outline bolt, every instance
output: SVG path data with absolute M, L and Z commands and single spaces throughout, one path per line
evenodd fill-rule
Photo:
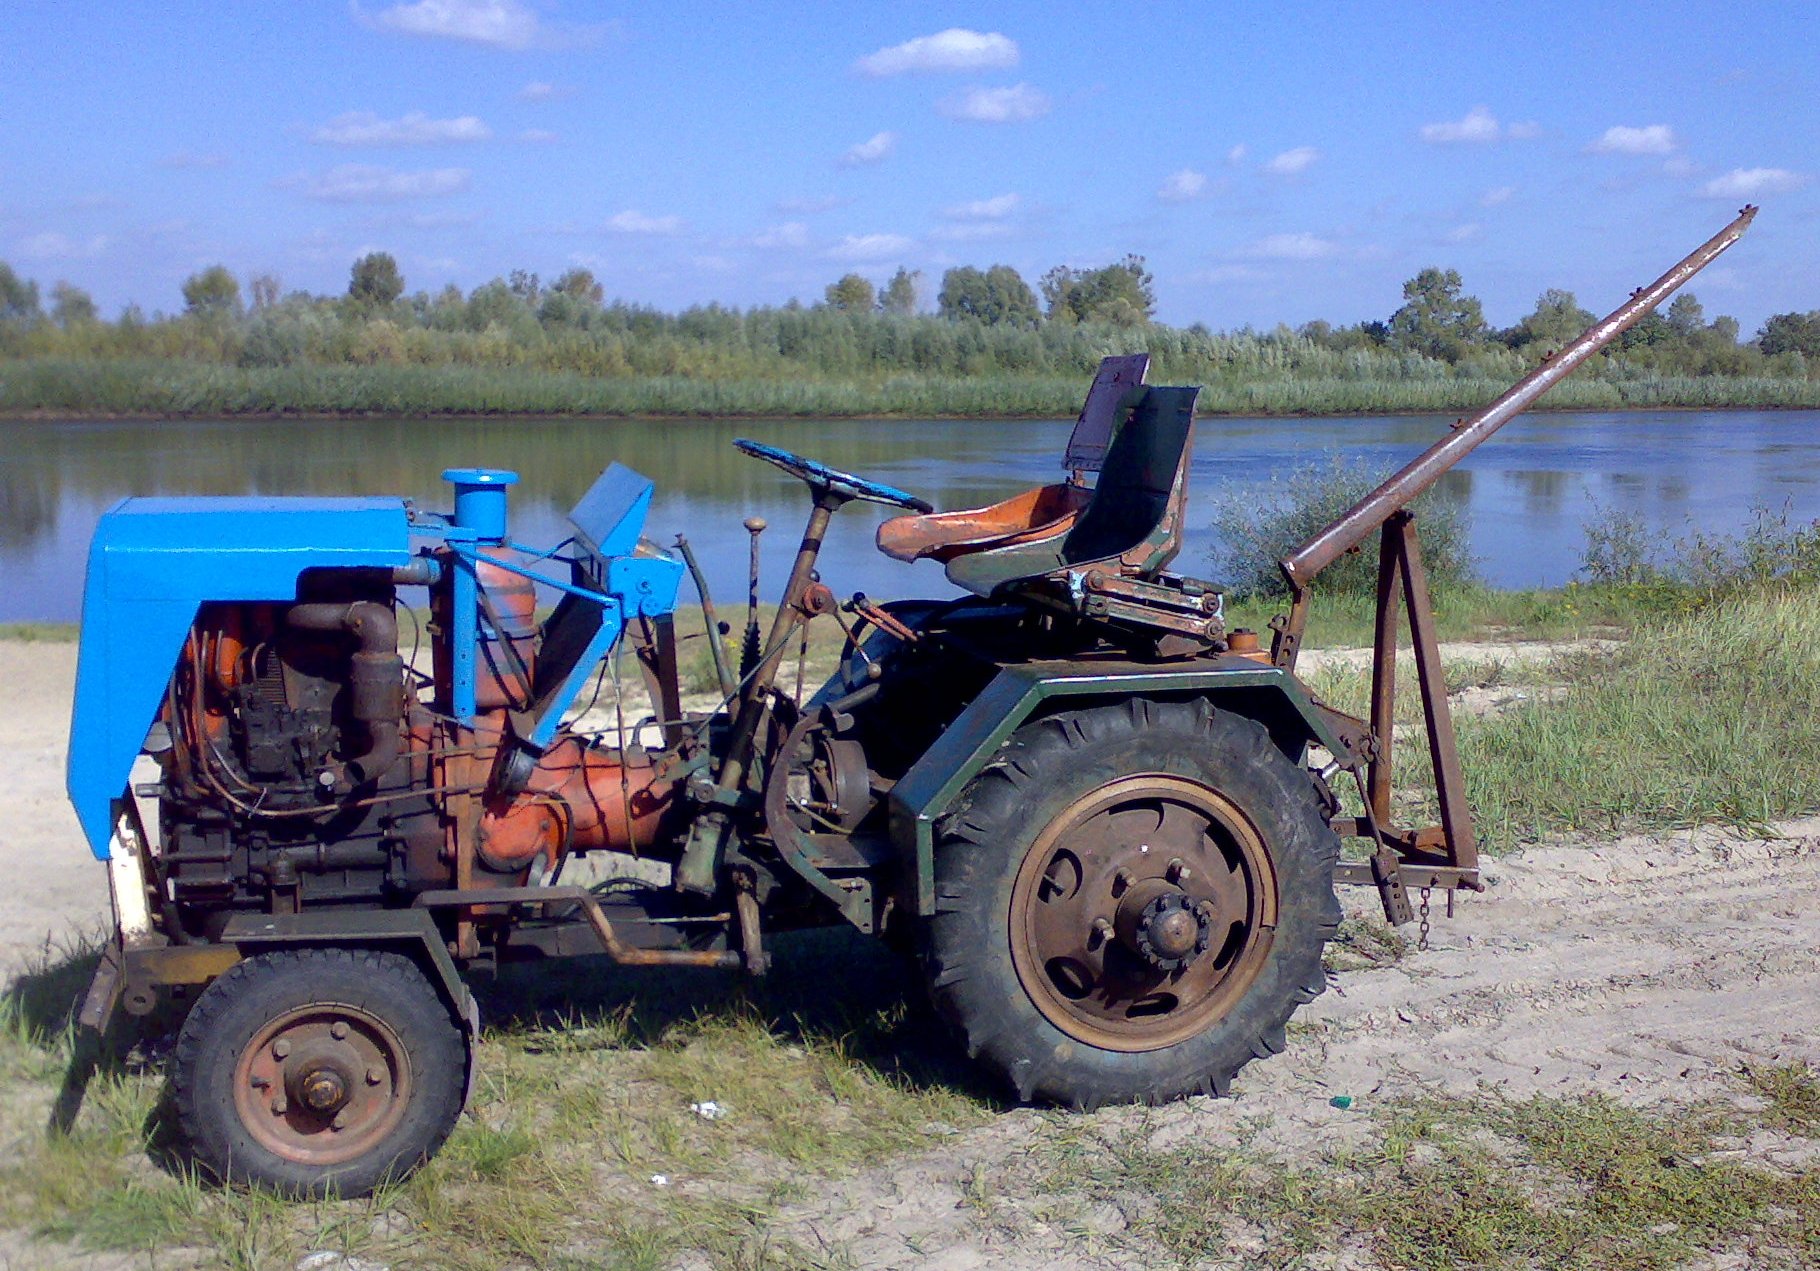
M 1135 881 L 1134 877 L 1128 869 L 1121 868 L 1116 871 L 1113 882 L 1115 895 L 1120 894 L 1132 887 Z
M 1167 871 L 1168 882 L 1178 885 L 1186 883 L 1192 876 L 1192 870 L 1183 863 L 1180 858 L 1173 858 L 1169 864 Z
M 383 1080 L 384 1075 L 381 1069 L 377 1067 L 369 1067 L 366 1071 L 366 1080 L 368 1084 L 376 1086 L 380 1084 Z
M 281 1038 L 273 1042 L 271 1047 L 273 1055 L 280 1060 L 285 1059 L 291 1052 L 291 1045 L 289 1041 Z
M 347 1113 L 344 1108 L 342 1111 L 337 1112 L 331 1121 L 330 1125 L 332 1130 L 338 1131 L 344 1129 L 348 1120 Z
M 1103 943 L 1109 941 L 1114 937 L 1115 933 L 1112 923 L 1104 917 L 1095 918 L 1092 926 L 1093 938 L 1090 943 L 1094 944 Z
M 343 1021 L 336 1021 L 331 1026 L 330 1032 L 332 1037 L 337 1040 L 344 1040 L 348 1035 L 349 1031 L 349 1027 L 347 1023 Z
M 272 1113 L 276 1115 L 284 1115 L 288 1109 L 288 1102 L 282 1094 L 273 1098 L 270 1105 Z

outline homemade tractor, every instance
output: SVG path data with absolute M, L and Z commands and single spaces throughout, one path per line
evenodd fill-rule
M 753 607 L 737 667 L 696 572 L 721 701 L 713 710 L 684 709 L 673 610 L 692 555 L 641 538 L 653 484 L 613 464 L 570 514 L 571 537 L 541 550 L 509 537 L 507 471 L 451 469 L 452 511 L 432 512 L 395 498 L 132 498 L 101 518 L 89 560 L 69 767 L 69 791 L 95 855 L 107 862 L 118 929 L 83 1006 L 83 1023 L 104 1030 L 116 1003 L 144 1014 L 165 994 L 194 995 L 170 1063 L 174 1108 L 195 1159 L 218 1176 L 302 1194 L 359 1193 L 426 1160 L 454 1126 L 471 1079 L 478 1019 L 462 973 L 507 962 L 603 953 L 620 964 L 764 970 L 774 932 L 843 922 L 917 952 L 934 1002 L 972 1054 L 1021 1098 L 1076 1106 L 1222 1092 L 1245 1063 L 1282 1050 L 1288 1017 L 1323 989 L 1322 950 L 1341 918 L 1334 882 L 1375 884 L 1392 921 L 1413 919 L 1406 888 L 1480 888 L 1409 499 L 1738 238 L 1749 210 L 1723 232 L 1417 460 L 1283 564 L 1293 600 L 1265 651 L 1254 632 L 1227 629 L 1218 586 L 1168 571 L 1182 533 L 1197 388 L 1147 386 L 1145 356 L 1107 358 L 1092 385 L 1056 481 L 985 509 L 939 513 L 904 491 L 748 440 L 735 445 L 803 482 L 808 522 L 767 636 Z M 1293 674 L 1315 574 L 1376 530 L 1382 539 L 1372 718 L 1355 720 L 1316 701 Z M 883 603 L 837 596 L 815 570 L 831 517 L 855 499 L 899 509 L 877 534 L 889 557 L 941 561 L 960 598 Z M 1439 797 L 1440 825 L 1410 830 L 1391 825 L 1392 713 L 1399 602 L 1408 610 Z M 784 689 L 810 623 L 842 629 L 839 669 L 808 694 Z M 665 864 L 664 882 L 565 883 L 573 857 L 618 852 Z M 647 685 L 651 712 L 626 715 L 625 662 Z M 590 731 L 589 705 L 614 718 Z

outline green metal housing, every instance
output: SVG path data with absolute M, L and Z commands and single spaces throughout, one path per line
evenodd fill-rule
M 1162 700 L 1206 698 L 1218 707 L 1262 723 L 1279 749 L 1299 760 L 1306 746 L 1316 743 L 1341 756 L 1351 749 L 1293 673 L 1243 657 L 1228 655 L 1159 665 L 1128 662 L 1035 662 L 1002 669 L 894 786 L 889 799 L 889 834 L 906 867 L 899 902 L 917 916 L 932 916 L 935 906 L 933 855 L 936 821 L 950 809 L 968 782 L 985 769 L 1004 742 L 1023 724 L 1060 708 L 1140 697 Z

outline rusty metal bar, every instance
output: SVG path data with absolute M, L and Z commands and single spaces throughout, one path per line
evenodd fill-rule
M 1636 323 L 1740 238 L 1758 210 L 1747 205 L 1733 222 L 1651 284 L 1636 291 L 1631 298 L 1471 418 L 1459 421 L 1451 432 L 1392 476 L 1335 522 L 1319 532 L 1278 564 L 1293 589 L 1302 587 L 1340 556 L 1360 543 L 1396 511 L 1423 492 L 1466 455 L 1616 337 Z
M 1397 626 L 1401 564 L 1397 540 L 1387 522 L 1381 539 L 1374 638 L 1370 717 L 1370 728 L 1378 746 L 1368 769 L 1368 796 L 1371 814 L 1380 828 L 1390 827 L 1390 800 L 1393 780 L 1394 702 L 1396 679 Z
M 1397 875 L 1404 887 L 1484 890 L 1478 869 L 1463 869 L 1457 867 L 1403 863 L 1398 864 Z M 1378 883 L 1370 861 L 1342 861 L 1335 865 L 1334 880 L 1337 884 L 1377 887 Z
M 605 953 L 618 964 L 633 966 L 683 966 L 703 968 L 736 969 L 744 963 L 741 953 L 733 951 L 645 949 L 621 942 L 593 893 L 581 886 L 558 886 L 542 887 L 507 887 L 428 891 L 417 896 L 416 903 L 424 908 L 472 907 L 489 905 L 570 902 L 578 905 Z
M 1396 536 L 1405 603 L 1408 613 L 1418 679 L 1421 691 L 1440 816 L 1449 865 L 1476 871 L 1478 860 L 1474 828 L 1467 803 L 1425 570 L 1411 514 L 1402 510 L 1384 526 L 1385 537 Z

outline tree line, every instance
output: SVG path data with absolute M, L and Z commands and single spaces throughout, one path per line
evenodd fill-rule
M 1140 336 L 1165 373 L 1198 378 L 1312 378 L 1396 381 L 1450 376 L 1508 378 L 1546 357 L 1595 320 L 1569 290 L 1544 290 L 1531 312 L 1506 329 L 1490 325 L 1456 269 L 1425 268 L 1403 285 L 1402 304 L 1382 320 L 1215 332 L 1200 322 L 1180 329 L 1155 323 L 1154 279 L 1140 255 L 1097 268 L 1053 267 L 1033 287 L 1010 265 L 958 266 L 943 273 L 929 314 L 921 274 L 900 267 L 881 286 L 854 272 L 829 284 L 820 303 L 734 309 L 713 303 L 672 313 L 607 299 L 604 285 L 586 268 L 570 268 L 550 281 L 520 269 L 464 292 L 456 286 L 410 293 L 394 256 L 374 251 L 353 262 L 345 293 L 328 296 L 289 291 L 270 273 L 241 279 L 215 264 L 183 280 L 181 313 L 147 315 L 135 304 L 107 322 L 86 291 L 60 280 L 47 293 L 0 261 L 0 357 L 178 358 L 251 367 L 354 364 L 509 366 L 587 374 L 740 378 L 1077 373 Z M 1594 374 L 1609 377 L 1762 376 L 1812 380 L 1820 368 L 1820 312 L 1775 314 L 1748 340 L 1731 316 L 1708 318 L 1698 298 L 1686 292 L 1630 330 L 1596 363 Z

